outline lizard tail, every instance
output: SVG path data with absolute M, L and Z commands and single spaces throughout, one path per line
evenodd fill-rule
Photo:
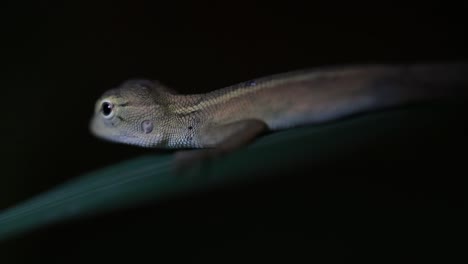
M 363 80 L 354 85 L 353 89 L 348 90 L 342 89 L 332 96 L 327 97 L 328 101 L 317 106 L 313 105 L 312 110 L 304 112 L 300 117 L 298 122 L 304 120 L 315 122 L 326 122 L 365 112 L 380 110 L 411 104 L 433 101 L 438 101 L 442 99 L 457 98 L 463 97 L 467 98 L 468 92 L 468 63 L 440 63 L 438 64 L 385 65 L 382 67 L 370 67 L 355 71 L 348 75 L 341 75 L 337 80 L 339 87 L 346 87 L 347 84 L 352 84 L 354 79 Z
M 468 95 L 468 63 L 461 62 L 455 63 L 421 64 L 405 66 L 398 69 L 395 73 L 397 75 L 390 75 L 389 79 L 385 78 L 378 78 L 372 86 L 377 90 L 382 103 L 386 104 L 410 102 L 424 100 L 459 97 Z

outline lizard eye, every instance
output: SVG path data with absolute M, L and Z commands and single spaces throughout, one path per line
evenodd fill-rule
M 104 117 L 109 118 L 113 115 L 113 111 L 114 105 L 112 103 L 108 102 L 103 102 L 101 106 L 101 110 Z

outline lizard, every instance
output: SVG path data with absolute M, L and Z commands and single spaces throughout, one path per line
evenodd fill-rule
M 95 104 L 94 113 L 89 124 L 89 129 L 94 136 L 108 141 L 147 148 L 176 149 L 176 166 L 186 166 L 196 162 L 224 155 L 247 145 L 263 134 L 310 124 L 318 124 L 337 120 L 361 113 L 418 102 L 466 94 L 468 82 L 468 64 L 456 62 L 454 63 L 373 64 L 325 66 L 273 74 L 239 83 L 206 93 L 190 94 L 181 94 L 157 80 L 140 78 L 124 80 L 118 87 L 105 91 Z

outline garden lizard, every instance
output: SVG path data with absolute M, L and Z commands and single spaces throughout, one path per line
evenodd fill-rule
M 96 137 L 115 142 L 150 148 L 185 149 L 176 154 L 176 160 L 182 163 L 200 160 L 231 152 L 245 145 L 266 132 L 292 128 L 303 125 L 328 122 L 359 113 L 416 102 L 439 98 L 451 95 L 458 96 L 458 92 L 466 93 L 468 81 L 468 64 L 460 63 L 442 63 L 438 64 L 382 64 L 348 65 L 297 70 L 258 78 L 206 93 L 184 95 L 178 93 L 156 80 L 144 79 L 133 79 L 125 81 L 115 88 L 107 91 L 96 101 L 94 115 L 90 123 L 90 130 Z

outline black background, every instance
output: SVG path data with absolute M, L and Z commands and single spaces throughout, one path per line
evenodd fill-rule
M 103 142 L 92 137 L 88 132 L 88 123 L 96 99 L 101 93 L 128 78 L 143 77 L 157 79 L 182 92 L 204 92 L 260 76 L 301 68 L 334 64 L 381 62 L 400 62 L 467 59 L 466 24 L 466 9 L 463 5 L 433 3 L 396 5 L 389 1 L 360 5 L 331 1 L 244 3 L 232 1 L 178 3 L 170 1 L 97 1 L 93 2 L 7 1 L 2 4 L 0 20 L 2 31 L 1 44 L 2 70 L 1 105 L 2 171 L 0 179 L 0 208 L 4 208 L 85 172 L 142 154 L 145 150 Z M 60 236 L 64 243 L 72 243 L 70 247 L 78 251 L 87 241 L 75 231 L 63 227 L 70 235 Z M 112 237 L 113 232 L 102 228 L 106 220 L 95 219 L 80 226 L 86 230 L 86 225 L 100 226 L 92 230 Z M 333 255 L 336 241 L 331 238 L 330 247 L 320 244 L 308 245 Z M 185 204 L 176 207 L 203 216 L 203 209 Z M 138 221 L 131 217 L 133 211 L 118 216 L 128 222 Z M 151 213 L 139 211 L 140 220 Z M 175 222 L 181 225 L 191 219 L 179 219 Z M 173 217 L 159 223 L 173 224 Z M 211 199 L 207 193 L 201 204 Z M 57 236 L 49 243 L 58 245 Z M 257 217 L 264 218 L 267 223 L 268 218 L 257 213 Z M 191 218 L 188 212 L 179 216 Z M 227 198 L 234 206 L 236 199 Z M 354 230 L 351 225 L 342 230 Z M 256 197 L 254 188 L 250 198 Z M 173 246 L 179 244 L 174 237 Z M 325 237 L 334 235 L 324 232 Z M 340 249 L 348 248 L 341 243 Z M 271 206 L 272 201 L 263 201 Z

